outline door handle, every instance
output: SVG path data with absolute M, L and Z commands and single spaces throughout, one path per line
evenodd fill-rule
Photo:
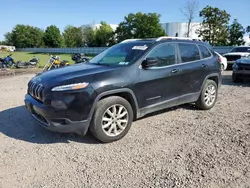
M 207 67 L 207 65 L 206 64 L 202 64 L 202 67 Z
M 174 69 L 170 72 L 172 73 L 176 73 L 180 71 L 178 69 Z

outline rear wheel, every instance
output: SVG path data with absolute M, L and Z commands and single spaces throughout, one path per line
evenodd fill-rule
M 199 98 L 197 102 L 196 101 L 196 106 L 200 109 L 204 110 L 208 110 L 212 108 L 215 104 L 217 99 L 217 89 L 218 87 L 214 80 L 206 80 L 205 84 L 203 88 Z
M 112 142 L 118 140 L 122 138 L 126 135 L 130 128 L 132 123 L 133 117 L 133 111 L 131 106 L 129 102 L 123 98 L 116 96 L 110 96 L 112 97 L 105 98 L 98 102 L 90 127 L 90 132 L 99 140 L 103 142 Z

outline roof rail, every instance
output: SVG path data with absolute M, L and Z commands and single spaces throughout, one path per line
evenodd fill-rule
M 123 43 L 131 41 L 142 40 L 140 39 L 127 39 L 125 40 L 124 40 L 120 43 Z
M 158 41 L 159 41 L 163 39 L 167 39 L 174 40 L 174 39 L 177 40 L 188 40 L 199 41 L 203 41 L 200 39 L 195 38 L 183 37 L 172 37 L 162 36 L 164 37 L 160 37 L 155 40 Z
M 154 41 L 158 38 L 139 38 L 135 39 L 127 39 L 121 42 L 122 43 L 133 41 L 138 41 L 141 40 L 139 41 L 146 40 L 150 40 Z

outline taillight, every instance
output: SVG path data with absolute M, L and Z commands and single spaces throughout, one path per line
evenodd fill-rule
M 222 59 L 223 58 L 219 57 L 219 62 L 222 63 Z

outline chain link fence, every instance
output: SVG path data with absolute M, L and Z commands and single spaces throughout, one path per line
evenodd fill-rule
M 82 53 L 92 55 L 96 55 L 102 52 L 107 49 L 109 48 L 107 47 L 83 47 L 81 48 L 19 48 L 15 50 L 18 51 L 24 52 L 41 53 L 52 53 L 65 54 Z
M 18 51 L 26 52 L 39 53 L 52 53 L 65 54 L 82 53 L 89 55 L 96 55 L 102 52 L 107 49 L 109 48 L 107 47 L 83 47 L 81 48 L 19 48 L 15 50 Z M 228 52 L 234 47 L 230 46 L 222 46 L 218 47 L 214 47 L 214 50 L 221 54 L 223 54 Z

